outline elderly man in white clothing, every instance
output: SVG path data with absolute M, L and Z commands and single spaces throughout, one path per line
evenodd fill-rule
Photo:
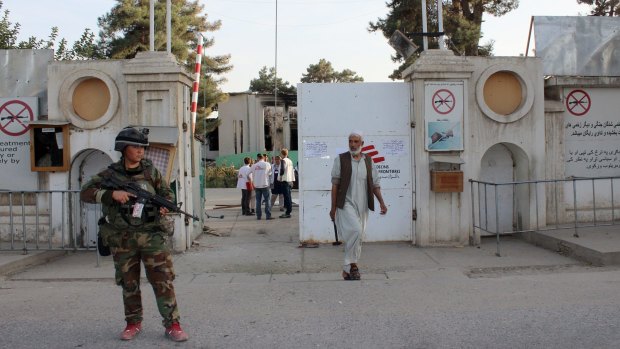
M 379 200 L 381 214 L 387 214 L 387 209 L 380 190 L 380 179 L 377 171 L 370 157 L 360 152 L 364 143 L 362 132 L 354 131 L 348 136 L 349 151 L 341 154 L 334 160 L 331 176 L 332 182 L 330 218 L 335 221 L 339 234 L 345 242 L 345 248 L 344 265 L 342 275 L 345 280 L 360 280 L 361 277 L 357 263 L 361 253 L 361 243 L 364 236 L 369 209 L 374 211 L 374 196 Z

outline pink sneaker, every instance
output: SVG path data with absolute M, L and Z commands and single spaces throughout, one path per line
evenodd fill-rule
M 166 328 L 165 332 L 165 336 L 171 340 L 177 342 L 181 342 L 186 341 L 188 340 L 188 336 L 186 332 L 184 332 L 179 323 L 173 323 L 170 327 Z
M 127 325 L 123 332 L 122 332 L 120 337 L 121 339 L 126 341 L 131 340 L 141 332 L 141 324 L 139 321 L 138 323 L 128 324 Z

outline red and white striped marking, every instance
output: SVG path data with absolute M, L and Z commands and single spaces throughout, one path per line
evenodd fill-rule
M 370 156 L 374 164 L 375 163 L 386 161 L 384 157 L 375 157 L 380 153 L 375 149 L 374 145 L 370 145 L 362 147 L 362 152 L 368 156 Z
M 203 52 L 203 36 L 200 34 L 198 34 L 198 42 L 196 51 L 195 74 L 192 93 L 191 104 L 191 112 L 192 132 L 194 132 L 196 123 L 196 117 L 198 98 L 200 78 L 201 65 L 201 61 Z

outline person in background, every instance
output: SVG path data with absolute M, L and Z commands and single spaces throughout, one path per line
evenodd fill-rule
M 252 184 L 252 176 L 250 164 L 251 162 L 251 158 L 245 156 L 244 161 L 244 165 L 239 169 L 238 174 L 237 189 L 241 189 L 242 196 L 241 201 L 242 215 L 248 216 L 252 214 L 250 210 L 250 201 L 252 189 L 248 188 L 248 184 Z
M 255 214 L 256 196 L 255 197 L 256 193 L 254 189 L 250 192 L 249 203 L 250 211 L 250 215 L 254 215 Z M 250 158 L 250 165 L 249 163 L 250 168 L 252 167 L 255 162 L 256 161 Z
M 270 163 L 265 162 L 262 154 L 258 154 L 258 162 L 252 166 L 252 171 L 254 186 L 254 190 L 256 194 L 256 214 L 257 220 L 260 220 L 262 215 L 261 208 L 261 202 L 264 202 L 266 220 L 272 220 L 271 211 L 270 190 L 272 171 Z
M 383 216 L 387 211 L 380 189 L 380 179 L 377 171 L 370 157 L 360 152 L 364 143 L 361 131 L 352 131 L 349 136 L 349 151 L 341 154 L 335 158 L 331 174 L 332 180 L 330 219 L 335 221 L 338 233 L 345 242 L 344 265 L 342 275 L 345 280 L 360 280 L 361 276 L 357 265 L 361 252 L 361 244 L 364 237 L 369 210 L 374 210 L 374 195 L 378 199 L 380 206 L 380 212 Z
M 83 202 L 101 204 L 103 213 L 99 228 L 103 243 L 111 248 L 115 269 L 115 281 L 122 289 L 126 326 L 120 337 L 123 340 L 131 340 L 142 331 L 143 311 L 140 286 L 141 261 L 144 266 L 147 278 L 154 291 L 157 305 L 165 330 L 165 336 L 176 342 L 186 341 L 188 336 L 179 325 L 179 313 L 173 283 L 175 277 L 172 258 L 166 241 L 171 232 L 162 226 L 165 214 L 169 211 L 164 207 L 157 207 L 149 203 L 139 203 L 133 194 L 119 189 L 112 189 L 105 184 L 106 178 L 113 177 L 121 181 L 135 183 L 152 193 L 173 201 L 174 194 L 160 173 L 150 160 L 144 158 L 145 148 L 149 145 L 146 128 L 141 132 L 134 128 L 129 127 L 120 131 L 115 140 L 115 150 L 121 152 L 121 159 L 90 179 L 81 189 L 80 197 Z
M 282 193 L 284 197 L 284 203 L 285 213 L 280 216 L 280 218 L 291 218 L 292 206 L 292 202 L 291 191 L 293 184 L 295 180 L 294 169 L 292 162 L 288 157 L 288 149 L 283 148 L 280 153 L 281 159 L 278 179 L 282 182 Z
M 284 201 L 282 187 L 282 182 L 278 178 L 280 164 L 281 160 L 280 156 L 276 155 L 274 158 L 274 162 L 272 165 L 273 176 L 272 180 L 271 193 L 272 194 L 271 199 L 271 206 L 272 211 L 276 200 L 277 198 L 279 202 L 280 211 L 284 211 Z

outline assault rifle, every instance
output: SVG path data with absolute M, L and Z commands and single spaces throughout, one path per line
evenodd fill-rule
M 200 219 L 196 216 L 182 210 L 180 207 L 182 203 L 177 206 L 176 204 L 159 195 L 153 194 L 143 189 L 137 184 L 133 182 L 124 182 L 113 176 L 109 176 L 104 179 L 103 186 L 110 189 L 123 190 L 132 194 L 138 199 L 138 202 L 144 203 L 148 202 L 157 207 L 164 207 L 172 212 L 180 213 L 197 221 Z

